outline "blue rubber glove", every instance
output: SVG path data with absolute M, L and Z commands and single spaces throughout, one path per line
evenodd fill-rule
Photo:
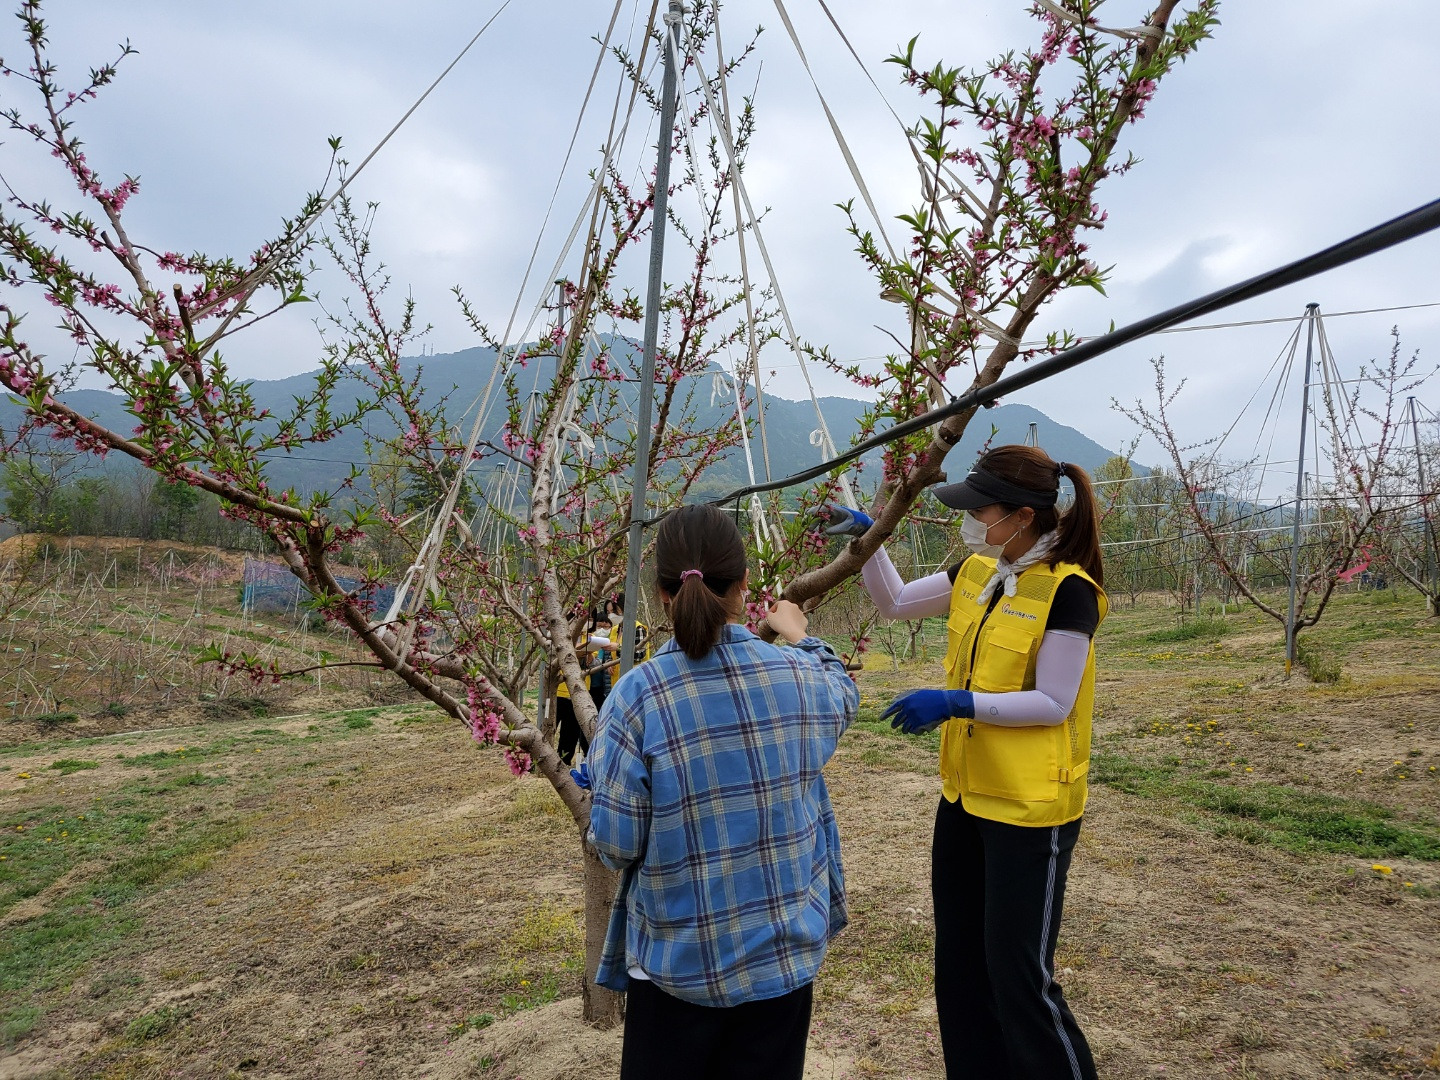
M 908 734 L 919 734 L 933 730 L 952 717 L 974 719 L 974 694 L 967 690 L 941 690 L 925 689 L 910 692 L 894 699 L 882 714 L 882 719 L 891 719 L 891 726 Z
M 582 764 L 578 768 L 570 770 L 572 778 L 579 788 L 586 790 L 590 790 L 592 785 L 590 773 L 588 767 L 588 762 Z
M 828 504 L 825 509 L 830 525 L 823 530 L 826 535 L 835 536 L 846 535 L 858 537 L 864 535 L 874 524 L 873 519 L 861 511 L 855 510 L 836 504 Z

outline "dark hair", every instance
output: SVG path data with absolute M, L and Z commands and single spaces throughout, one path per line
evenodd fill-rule
M 718 642 L 723 626 L 734 613 L 728 593 L 745 575 L 747 567 L 743 540 L 731 517 L 711 505 L 686 505 L 667 516 L 658 527 L 655 547 L 657 584 L 671 597 L 669 609 L 676 643 L 692 659 L 702 659 Z M 700 574 L 685 574 L 696 569 Z
M 1035 527 L 1040 536 L 1058 528 L 1058 540 L 1048 559 L 1051 567 L 1060 562 L 1069 562 L 1080 566 L 1095 582 L 1103 587 L 1103 566 L 1100 546 L 1099 515 L 1093 488 L 1085 470 L 1074 464 L 1056 462 L 1040 448 L 1023 445 L 1004 445 L 991 450 L 978 461 L 975 467 L 1019 486 L 1044 494 L 1057 493 L 1060 476 L 1070 478 L 1074 488 L 1074 503 L 1061 515 L 1054 506 L 1035 509 Z M 1002 503 L 1008 512 L 1017 507 Z

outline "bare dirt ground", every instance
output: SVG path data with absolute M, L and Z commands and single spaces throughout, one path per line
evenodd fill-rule
M 580 862 L 574 827 L 542 780 L 512 778 L 497 756 L 417 705 L 339 712 L 342 702 L 310 700 L 304 715 L 278 720 L 214 720 L 200 727 L 94 739 L 29 741 L 0 754 L 0 1003 L 4 1026 L 0 1077 L 518 1077 L 534 1080 L 615 1075 L 620 1036 L 580 1024 Z M 1118 611 L 1104 630 L 1096 779 L 1070 882 L 1056 967 L 1107 1078 L 1420 1076 L 1440 1071 L 1440 649 L 1440 630 L 1407 599 L 1348 598 L 1313 644 L 1342 667 L 1338 683 L 1278 680 L 1276 633 L 1248 615 L 1230 616 L 1217 634 L 1164 641 L 1176 620 L 1160 607 Z M 934 738 L 900 739 L 870 720 L 895 690 L 937 682 L 935 661 L 899 665 L 880 657 L 860 676 L 865 710 L 828 772 L 843 837 L 853 923 L 836 941 L 818 982 L 809 1068 L 812 1077 L 941 1077 L 930 967 L 929 829 L 938 795 Z

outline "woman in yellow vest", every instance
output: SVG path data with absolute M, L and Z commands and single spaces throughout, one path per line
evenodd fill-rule
M 605 609 L 597 609 L 592 614 L 591 624 L 586 638 L 577 641 L 577 651 L 582 667 L 588 667 L 609 658 L 609 653 L 619 653 L 623 612 L 619 603 L 611 600 Z M 577 744 L 583 754 L 589 754 L 589 740 L 582 731 L 575 713 L 568 684 L 562 677 L 556 689 L 557 752 L 565 766 L 571 765 Z M 611 686 L 611 675 L 607 669 L 603 682 L 597 687 L 595 674 L 586 675 L 585 690 L 590 693 L 598 713 Z M 651 652 L 646 623 L 636 621 L 635 664 L 650 660 Z
M 947 571 L 904 584 L 882 548 L 863 568 L 863 580 L 881 615 L 902 620 L 947 615 L 946 690 L 917 690 L 897 698 L 883 714 L 907 734 L 941 729 L 942 791 L 932 845 L 936 1000 L 947 1076 L 1011 1080 L 1089 1080 L 1097 1075 L 1090 1050 L 1054 979 L 1053 962 L 1066 878 L 1086 801 L 1095 674 L 1093 637 L 1106 612 L 1095 495 L 1083 468 L 1053 461 L 1038 448 L 1010 445 L 985 453 L 964 482 L 934 489 L 941 503 L 965 512 L 960 535 L 975 554 Z M 832 507 L 830 532 L 860 534 L 871 524 L 862 514 Z M 1062 515 L 1056 509 L 1061 476 L 1073 483 L 1075 503 Z
M 556 750 L 562 761 L 568 766 L 572 763 L 577 743 L 583 753 L 589 753 L 589 740 L 581 728 L 575 713 L 570 688 L 562 676 L 556 688 Z M 584 637 L 576 640 L 577 656 L 583 669 L 593 665 L 596 651 L 606 649 L 610 642 L 610 628 L 608 624 L 601 628 L 599 621 L 602 613 L 592 612 L 589 625 Z M 583 689 L 592 695 L 597 711 L 603 701 L 604 692 L 597 696 L 593 684 L 594 675 L 586 674 Z M 608 678 L 602 690 L 608 691 Z

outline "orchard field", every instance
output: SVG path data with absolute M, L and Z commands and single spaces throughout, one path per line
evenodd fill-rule
M 82 696 L 107 674 L 105 651 L 150 627 L 154 655 L 184 655 L 209 634 L 267 636 L 299 655 L 329 648 L 282 625 L 241 619 L 234 588 L 145 583 L 93 584 L 93 620 L 58 634 L 54 608 L 87 603 L 80 585 L 11 609 L 4 630 L 38 672 L 42 649 L 72 699 L 0 719 L 0 1077 L 583 1077 L 615 1075 L 620 1038 L 579 1024 L 581 873 L 573 824 L 544 780 L 512 777 L 495 748 L 478 748 L 454 722 L 364 679 L 256 690 L 200 672 L 115 702 Z M 1383 592 L 1345 594 L 1306 640 L 1308 670 L 1283 679 L 1277 629 L 1244 610 L 1181 621 L 1160 597 L 1117 608 L 1102 632 L 1094 785 L 1073 871 L 1056 967 L 1108 1078 L 1414 1076 L 1440 1075 L 1440 629 L 1410 594 Z M 898 663 L 873 652 L 859 676 L 864 710 L 828 772 L 844 843 L 853 924 L 838 939 L 818 981 L 809 1070 L 814 1077 L 942 1077 L 930 985 L 929 829 L 937 797 L 936 738 L 898 738 L 875 719 L 895 691 L 939 682 L 939 622 L 923 659 Z M 89 656 L 89 680 L 66 663 Z

